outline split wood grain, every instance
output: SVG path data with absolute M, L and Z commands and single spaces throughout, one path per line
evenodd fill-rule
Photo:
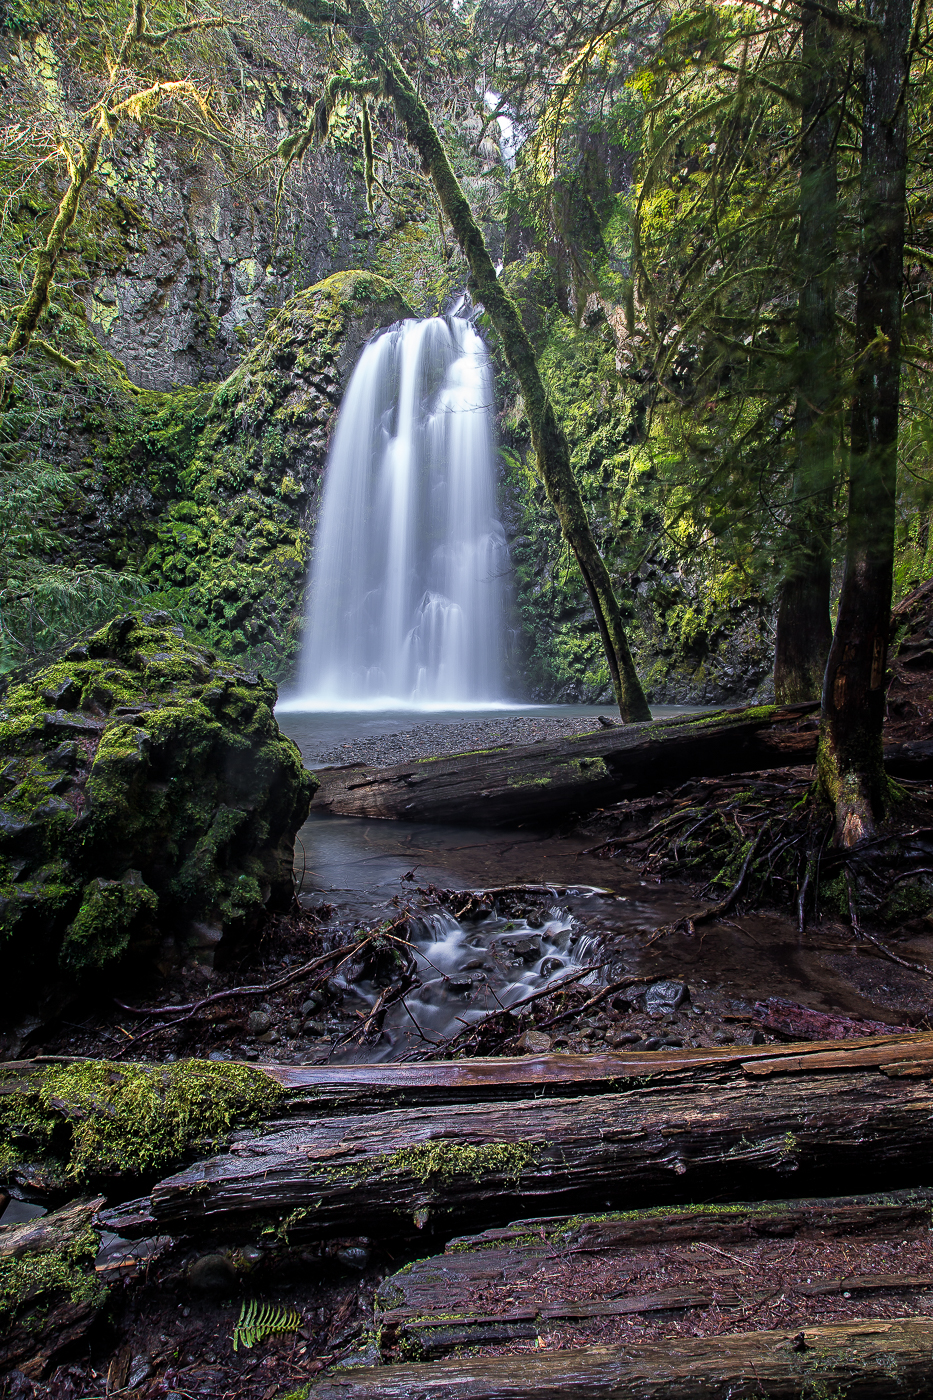
M 566 1097 L 531 1096 L 501 1101 L 423 1104 L 415 1115 L 408 1107 L 363 1114 L 281 1118 L 233 1136 L 228 1150 L 159 1180 L 147 1198 L 106 1212 L 102 1219 L 117 1232 L 184 1234 L 223 1230 L 258 1216 L 293 1217 L 294 1228 L 312 1235 L 399 1231 L 427 1211 L 448 1228 L 462 1221 L 490 1224 L 521 1212 L 613 1209 L 649 1195 L 787 1195 L 786 1183 L 856 1185 L 909 1180 L 925 1183 L 933 1155 L 933 1084 L 925 1079 L 879 1073 L 900 1052 L 916 1062 L 919 1046 L 887 1044 L 819 1055 L 788 1056 L 790 1069 L 762 1078 L 746 1073 L 749 1061 L 718 1062 L 713 1079 L 706 1063 L 691 1075 L 688 1059 L 679 1059 L 677 1073 L 665 1075 L 618 1065 L 614 1091 Z
M 933 1395 L 933 1320 L 859 1322 L 804 1328 L 801 1332 L 779 1331 L 736 1334 L 707 1338 L 667 1337 L 662 1344 L 638 1342 L 617 1346 L 553 1352 L 534 1351 L 497 1357 L 462 1357 L 432 1363 L 386 1366 L 336 1373 L 319 1381 L 309 1393 L 313 1400 L 632 1400 L 704 1400 L 768 1395 L 771 1400 L 798 1400 L 803 1396 L 843 1394 L 849 1400 L 894 1396 L 917 1397 Z

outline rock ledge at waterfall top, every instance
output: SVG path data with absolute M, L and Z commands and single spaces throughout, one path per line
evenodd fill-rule
M 391 283 L 369 272 L 351 271 L 336 274 L 293 298 L 271 320 L 262 340 L 215 393 L 198 450 L 181 478 L 182 496 L 162 517 L 143 571 L 156 592 L 156 604 L 180 606 L 207 643 L 234 654 L 278 679 L 287 674 L 297 649 L 305 577 L 322 476 L 337 411 L 360 351 L 373 332 L 414 314 Z
M 291 898 L 294 836 L 305 817 L 317 781 L 303 769 L 297 746 L 279 732 L 273 713 L 275 685 L 189 642 L 163 613 L 121 616 L 42 670 L 10 675 L 0 701 L 0 929 L 4 971 L 0 1016 L 19 1019 L 29 1011 L 55 1011 L 76 992 L 129 963 L 172 964 L 180 955 L 208 965 L 223 937 L 248 931 L 267 908 L 283 907 Z

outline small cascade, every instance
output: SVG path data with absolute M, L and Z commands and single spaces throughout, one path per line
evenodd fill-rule
M 347 1034 L 331 1053 L 337 1061 L 379 1062 L 439 1043 L 501 1009 L 512 1007 L 533 993 L 558 988 L 565 977 L 592 965 L 586 984 L 598 981 L 601 940 L 581 930 L 568 909 L 554 905 L 532 924 L 521 918 L 506 918 L 493 913 L 467 925 L 442 908 L 422 909 L 410 919 L 409 932 L 413 986 L 401 1000 L 393 998 L 376 1031 L 367 1038 Z M 366 1022 L 367 1015 L 380 1006 L 385 987 L 360 978 L 361 967 L 346 963 L 330 984 L 333 993 L 343 1001 L 343 1014 L 354 1016 L 357 1028 Z
M 504 657 L 508 610 L 508 549 L 497 515 L 492 376 L 484 342 L 464 314 L 398 324 L 369 342 L 360 357 L 341 408 L 326 473 L 324 495 L 309 578 L 309 604 L 297 699 L 308 709 L 441 708 L 504 702 Z

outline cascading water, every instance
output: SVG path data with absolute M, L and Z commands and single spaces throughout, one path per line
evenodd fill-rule
M 452 315 L 402 323 L 368 343 L 354 372 L 341 409 L 326 472 L 324 495 L 309 580 L 310 598 L 299 683 L 301 704 L 318 709 L 449 707 L 502 703 L 504 696 L 504 649 L 508 609 L 508 550 L 496 513 L 492 375 L 483 341 L 467 318 Z

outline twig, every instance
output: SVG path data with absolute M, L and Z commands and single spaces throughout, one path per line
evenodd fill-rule
M 849 871 L 845 868 L 844 875 L 847 891 L 850 917 L 854 934 L 858 938 L 865 938 L 870 942 L 887 958 L 896 964 L 926 977 L 933 978 L 933 970 L 924 964 L 914 962 L 900 957 L 891 950 L 869 931 L 860 927 L 857 915 L 857 910 L 849 876 Z
M 123 1008 L 135 1014 L 152 1015 L 177 1010 L 186 1013 L 170 1021 L 161 1022 L 139 1033 L 123 1048 L 124 1052 L 150 1036 L 187 1022 L 206 1006 L 230 996 L 251 996 L 266 994 L 306 975 L 342 953 L 346 954 L 337 968 L 379 936 L 374 934 L 357 944 L 342 946 L 273 982 L 262 985 L 230 989 L 225 992 L 220 992 L 184 1007 L 159 1008 L 146 1010 L 128 1007 Z
M 579 1007 L 566 1010 L 546 1021 L 539 1024 L 535 1029 L 542 1030 L 572 1016 L 581 1015 L 616 992 L 637 984 L 654 982 L 658 979 L 656 973 L 648 976 L 631 977 L 612 983 Z

